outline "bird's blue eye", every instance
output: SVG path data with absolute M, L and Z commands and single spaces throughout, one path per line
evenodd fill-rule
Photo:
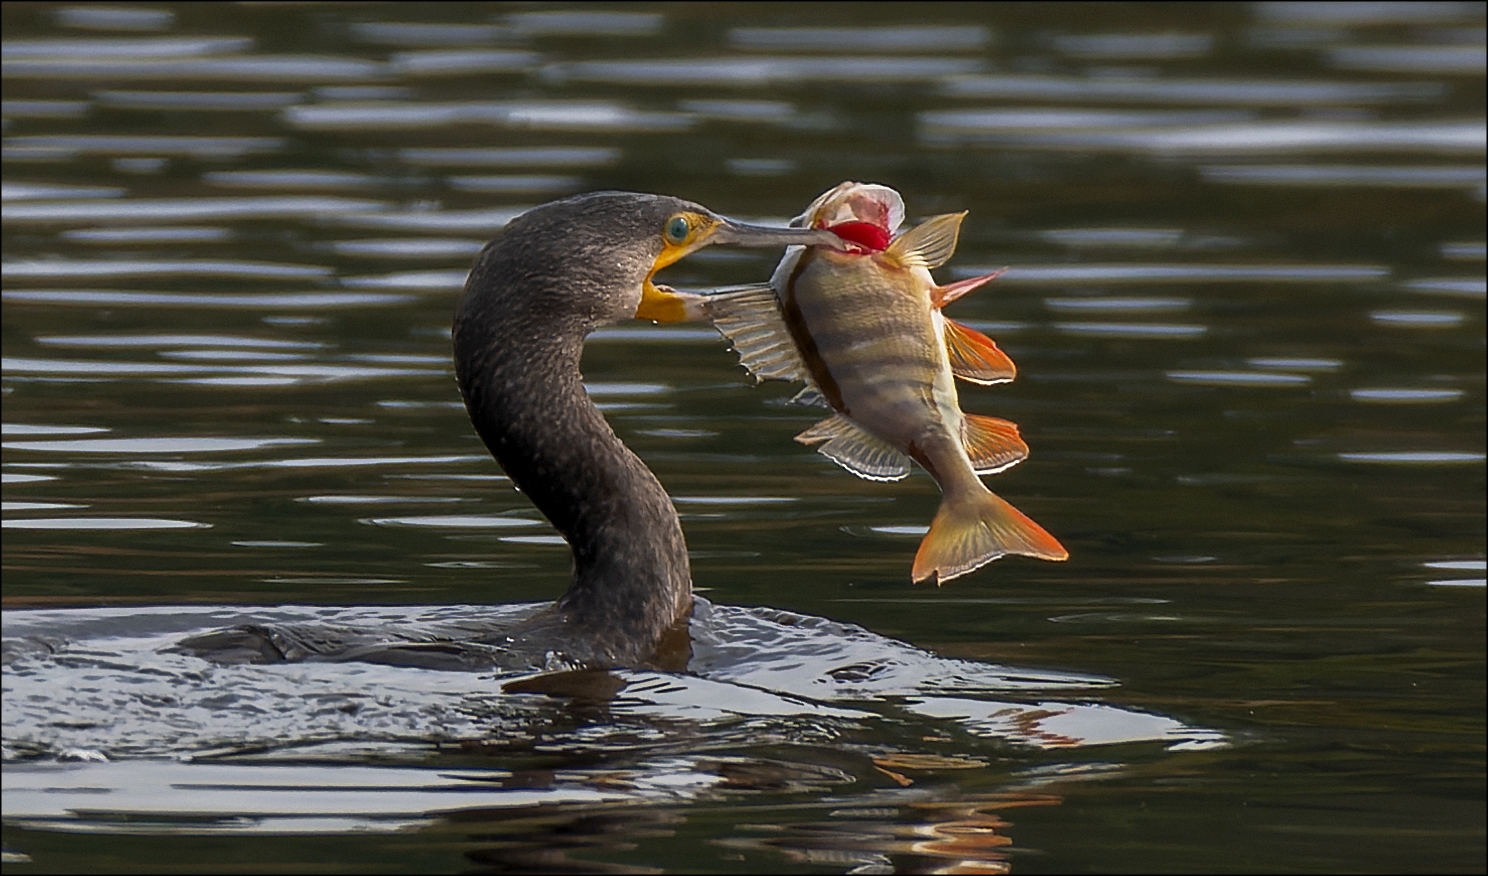
M 686 241 L 690 231 L 690 224 L 685 216 L 678 215 L 669 219 L 665 227 L 665 238 L 672 244 L 679 245 Z

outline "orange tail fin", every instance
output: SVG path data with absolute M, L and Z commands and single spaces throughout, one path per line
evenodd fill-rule
M 1068 560 L 1069 553 L 1053 536 L 1010 504 L 990 491 L 972 493 L 964 498 L 944 500 L 917 552 L 912 571 L 912 578 L 916 583 L 933 579 L 939 584 L 971 572 L 1007 554 L 1015 554 L 1053 561 Z

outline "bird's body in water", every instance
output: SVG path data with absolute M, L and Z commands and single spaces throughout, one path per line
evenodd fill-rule
M 459 386 L 474 427 L 500 466 L 569 543 L 573 557 L 573 578 L 557 603 L 500 630 L 404 631 L 395 640 L 335 631 L 245 627 L 193 638 L 178 647 L 223 662 L 274 662 L 280 660 L 345 660 L 470 669 L 569 667 L 678 667 L 686 661 L 687 622 L 692 606 L 690 566 L 679 518 L 665 490 L 645 464 L 623 444 L 588 397 L 579 367 L 584 340 L 596 328 L 634 317 L 676 321 L 685 306 L 683 296 L 651 282 L 654 273 L 705 245 L 724 244 L 746 246 L 831 245 L 839 239 L 827 231 L 750 226 L 716 215 L 700 205 L 672 197 L 622 192 L 595 192 L 544 204 L 512 220 L 480 253 L 469 276 L 453 324 L 453 352 Z
M 630 199 L 588 197 L 539 208 L 518 218 L 480 254 L 456 313 L 453 334 L 457 378 L 474 426 L 504 471 L 570 543 L 574 564 L 572 583 L 553 609 L 530 622 L 544 628 L 519 632 L 564 639 L 569 656 L 586 661 L 629 666 L 645 661 L 668 628 L 685 618 L 691 607 L 690 568 L 678 515 L 654 474 L 619 439 L 586 395 L 579 366 L 584 337 L 597 327 L 633 316 L 661 244 L 661 222 L 684 207 L 683 202 L 657 199 L 655 221 L 634 229 L 635 237 L 621 246 L 606 234 L 634 224 Z

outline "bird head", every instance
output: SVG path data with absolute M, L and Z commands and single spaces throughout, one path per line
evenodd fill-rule
M 668 196 L 622 192 L 594 192 L 559 200 L 535 208 L 512 220 L 482 254 L 466 290 L 506 297 L 503 309 L 525 308 L 559 322 L 577 318 L 586 332 L 597 326 L 633 317 L 668 322 L 684 319 L 684 299 L 667 287 L 653 282 L 654 274 L 699 249 L 713 244 L 759 247 L 841 244 L 836 236 L 824 230 L 768 227 L 748 224 L 719 215 L 695 203 Z M 510 300 L 519 290 L 524 300 Z

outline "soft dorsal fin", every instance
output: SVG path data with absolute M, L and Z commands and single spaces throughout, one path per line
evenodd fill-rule
M 1022 461 L 1028 456 L 1028 447 L 1021 438 L 1017 425 L 1012 422 L 992 417 L 965 413 L 962 432 L 963 443 L 977 475 L 994 474 L 1008 469 Z
M 907 268 L 920 267 L 929 269 L 938 267 L 948 261 L 954 253 L 961 223 L 966 215 L 965 211 L 955 214 L 944 214 L 932 217 L 894 240 L 885 252 L 886 256 Z
M 941 308 L 1007 272 L 1007 268 L 1002 268 L 992 273 L 955 282 L 941 286 L 931 287 L 931 303 L 936 308 Z
M 910 458 L 886 442 L 868 433 L 841 415 L 835 415 L 816 424 L 795 437 L 796 441 L 808 446 L 817 445 L 817 451 L 862 478 L 878 481 L 895 481 L 906 477 L 910 471 Z
M 773 289 L 769 284 L 753 284 L 737 287 L 728 287 L 705 297 L 704 312 L 719 333 L 729 340 L 740 358 L 740 362 L 757 382 L 768 379 L 795 381 L 808 379 L 807 370 L 794 346 Z
M 943 318 L 945 344 L 950 367 L 955 376 L 973 383 L 991 385 L 1012 381 L 1016 375 L 1016 365 L 996 345 L 991 339 L 979 332 L 948 318 Z

